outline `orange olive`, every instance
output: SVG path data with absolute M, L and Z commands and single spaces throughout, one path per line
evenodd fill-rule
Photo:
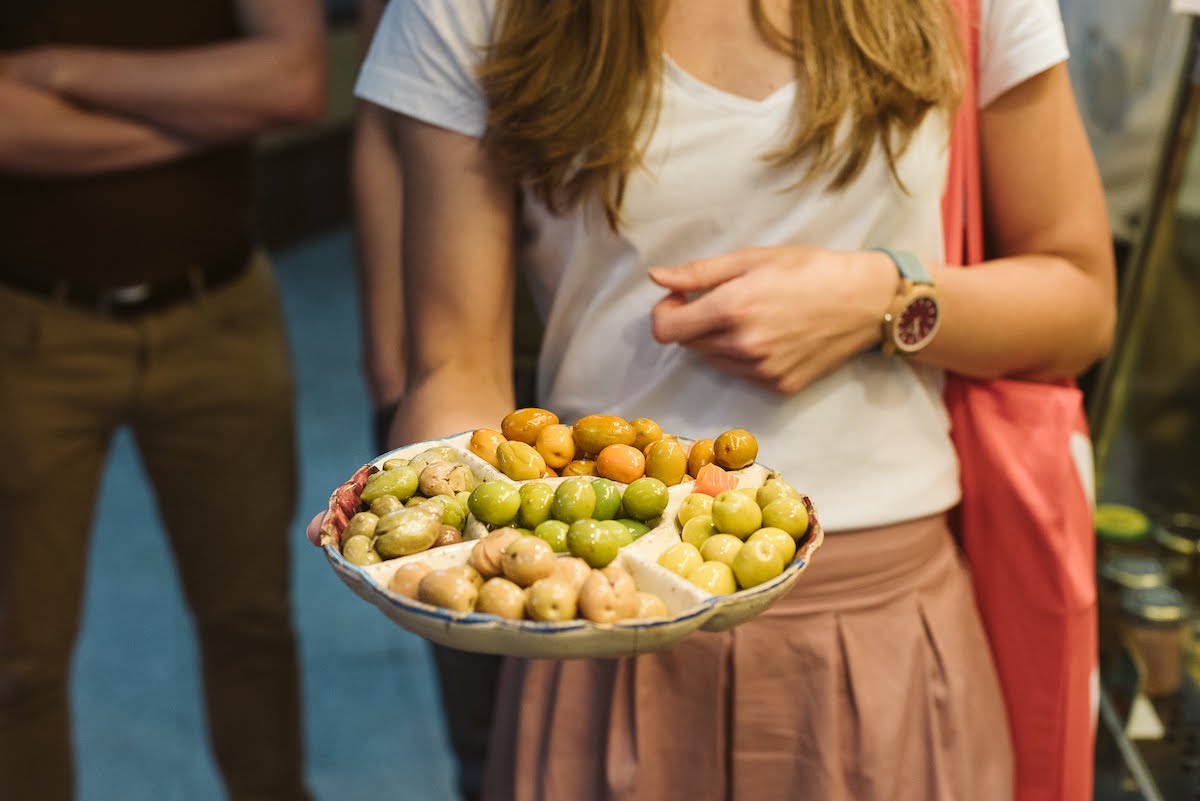
M 657 422 L 648 418 L 641 417 L 630 420 L 635 432 L 635 439 L 633 446 L 639 450 L 643 450 L 651 443 L 659 440 L 664 436 L 661 428 Z
M 618 482 L 629 483 L 644 475 L 646 459 L 642 452 L 631 445 L 617 443 L 606 446 L 598 455 L 595 461 L 596 472 L 599 476 Z
M 505 416 L 501 422 L 501 430 L 505 437 L 531 445 L 535 443 L 539 432 L 548 425 L 557 424 L 560 420 L 554 413 L 544 409 L 532 407 L 515 410 Z
M 636 439 L 636 432 L 632 424 L 620 417 L 600 414 L 592 414 L 579 419 L 572 425 L 575 444 L 578 452 L 586 457 L 593 457 L 609 445 L 616 444 L 633 445 Z
M 496 451 L 498 445 L 507 440 L 502 433 L 493 429 L 481 428 L 473 432 L 468 445 L 468 449 L 477 456 L 493 466 L 497 466 Z
M 687 469 L 687 474 L 694 476 L 699 472 L 700 467 L 714 461 L 714 441 L 710 439 L 702 439 L 694 442 L 688 454 Z
M 591 476 L 596 475 L 596 465 L 594 460 L 586 459 L 575 459 L 570 462 L 561 469 L 560 476 Z
M 754 462 L 758 453 L 758 444 L 756 438 L 749 432 L 743 429 L 732 429 L 722 433 L 713 441 L 713 460 L 718 466 L 731 470 L 735 470 L 745 468 Z
M 645 456 L 645 475 L 658 479 L 668 486 L 672 486 L 681 483 L 687 470 L 687 454 L 682 445 L 675 439 L 662 439 L 651 443 L 646 447 Z
M 562 468 L 574 458 L 576 450 L 571 426 L 556 423 L 545 426 L 538 434 L 534 444 L 536 449 L 542 456 L 547 465 L 556 469 Z

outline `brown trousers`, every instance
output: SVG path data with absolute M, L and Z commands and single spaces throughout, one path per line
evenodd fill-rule
M 293 387 L 283 319 L 268 265 L 259 258 L 250 272 L 232 283 L 164 310 L 128 320 L 115 320 L 0 286 L 0 550 L 0 797 L 9 801 L 69 801 L 74 791 L 68 684 L 72 651 L 80 625 L 89 540 L 99 484 L 114 431 L 128 425 L 154 491 L 199 638 L 211 743 L 231 798 L 241 801 L 305 800 L 297 664 L 289 594 L 289 529 L 297 495 Z M 148 657 L 154 643 L 128 643 L 130 660 Z M 131 520 L 129 526 L 152 525 L 151 521 Z

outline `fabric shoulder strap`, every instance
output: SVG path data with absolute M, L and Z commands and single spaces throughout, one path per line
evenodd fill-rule
M 979 25 L 979 0 L 951 0 L 951 6 L 956 14 L 967 66 L 962 97 L 953 122 L 947 183 L 942 203 L 946 263 L 966 265 L 982 261 L 984 257 L 984 242 L 978 114 Z

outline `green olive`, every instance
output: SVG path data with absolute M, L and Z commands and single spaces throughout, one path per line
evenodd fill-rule
M 369 504 L 382 495 L 393 495 L 403 502 L 411 497 L 418 487 L 419 473 L 410 465 L 402 465 L 393 469 L 376 473 L 369 477 L 361 494 L 361 500 Z
M 552 516 L 561 521 L 570 523 L 583 519 L 592 517 L 596 506 L 596 493 L 590 477 L 571 477 L 559 484 L 555 491 L 552 507 Z
M 363 566 L 381 562 L 380 556 L 374 549 L 371 538 L 364 535 L 356 535 L 347 539 L 342 545 L 342 556 L 349 562 L 356 565 Z
M 520 494 L 516 487 L 503 480 L 484 481 L 474 489 L 469 497 L 468 504 L 470 513 L 485 524 L 492 527 L 503 527 L 513 523 L 520 509 Z

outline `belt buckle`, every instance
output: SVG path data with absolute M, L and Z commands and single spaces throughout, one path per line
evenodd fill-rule
M 116 314 L 144 303 L 151 295 L 151 285 L 143 283 L 104 290 L 98 294 L 96 305 L 98 311 L 104 314 Z

